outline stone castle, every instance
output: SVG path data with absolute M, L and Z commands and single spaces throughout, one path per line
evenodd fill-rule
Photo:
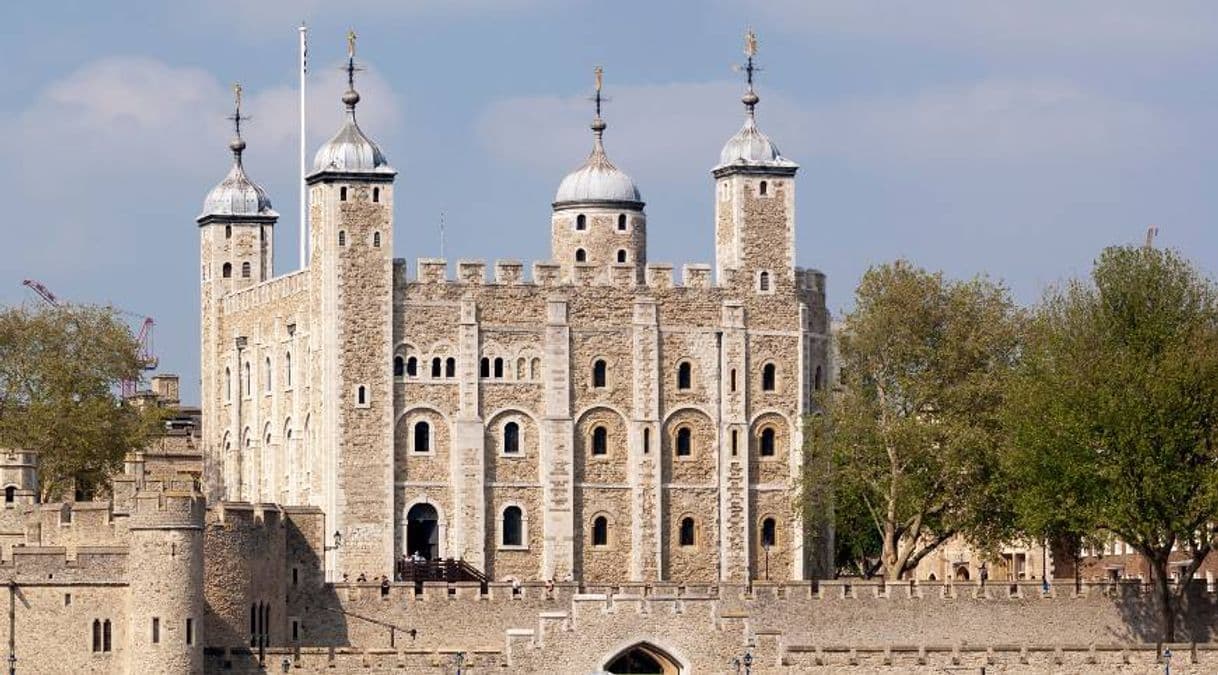
M 1213 672 L 1218 665 L 1218 593 L 1202 581 L 1190 589 L 1178 623 L 1182 645 L 1155 645 L 1159 612 L 1147 586 L 1137 583 L 1046 584 L 1018 579 L 1028 554 L 1013 551 L 1009 583 L 962 582 L 961 561 L 903 584 L 830 579 L 832 531 L 796 506 L 803 417 L 829 376 L 824 277 L 793 266 L 795 166 L 757 129 L 751 76 L 743 128 L 725 145 L 714 174 L 716 266 L 686 265 L 679 285 L 666 265 L 647 264 L 643 201 L 635 184 L 607 159 L 598 108 L 589 159 L 560 184 L 551 223 L 554 261 L 534 264 L 529 282 L 519 262 L 497 262 L 490 282 L 482 262 L 459 262 L 451 280 L 444 261 L 421 259 L 412 272 L 392 258 L 394 170 L 354 121 L 359 97 L 350 76 L 344 127 L 317 154 L 309 183 L 311 250 L 307 269 L 275 278 L 271 255 L 276 212 L 242 167 L 243 140 L 233 140 L 234 165 L 200 215 L 203 395 L 199 428 L 184 408 L 152 446 L 132 455 L 105 500 L 39 504 L 37 456 L 0 449 L 0 575 L 9 586 L 8 655 L 11 670 L 44 673 L 653 673 L 889 673 L 977 668 L 1016 672 L 1146 672 L 1168 663 L 1179 673 Z M 456 559 L 487 574 L 478 580 L 392 580 L 395 562 L 405 555 Z M 149 400 L 177 404 L 177 378 L 155 378 Z
M 307 268 L 274 277 L 272 255 L 276 211 L 242 166 L 243 140 L 235 138 L 231 173 L 207 196 L 200 224 L 203 436 L 208 498 L 317 506 L 342 542 L 325 560 L 330 575 L 387 572 L 402 554 L 463 559 L 495 579 L 736 581 L 810 578 L 818 561 L 796 502 L 802 443 L 802 421 L 828 369 L 824 275 L 795 266 L 796 164 L 784 157 L 756 124 L 758 97 L 749 83 L 744 126 L 728 140 L 714 169 L 716 265 L 686 265 L 678 285 L 669 265 L 648 263 L 645 206 L 636 184 L 609 160 L 602 139 L 599 74 L 591 154 L 559 185 L 550 221 L 553 261 L 533 264 L 530 281 L 517 261 L 497 261 L 490 281 L 484 262 L 460 261 L 451 280 L 444 260 L 420 259 L 414 269 L 392 256 L 395 239 L 411 240 L 410 228 L 395 225 L 396 170 L 356 122 L 357 93 L 351 76 L 343 127 L 317 151 L 307 182 L 311 231 Z

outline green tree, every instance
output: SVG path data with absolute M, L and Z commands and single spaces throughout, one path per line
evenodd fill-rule
M 143 409 L 122 400 L 116 391 L 121 380 L 139 378 L 140 366 L 137 343 L 129 328 L 108 308 L 71 305 L 35 309 L 16 307 L 0 310 L 0 447 L 38 452 L 41 500 L 53 501 L 74 488 L 90 496 L 106 486 L 108 477 L 120 469 L 126 452 L 143 447 L 160 416 L 155 409 Z
M 1015 513 L 1021 529 L 1028 532 L 1099 532 L 1120 538 L 1148 559 L 1161 613 L 1164 640 L 1175 640 L 1175 620 L 1185 588 L 1215 544 L 1213 526 L 1218 519 L 1218 453 L 1215 449 L 1215 424 L 1218 419 L 1218 294 L 1197 269 L 1174 252 L 1147 248 L 1119 247 L 1106 249 L 1095 264 L 1090 283 L 1076 280 L 1048 292 L 1032 320 L 1022 363 L 1011 381 L 1005 418 L 1010 434 L 1009 472 Z M 1167 568 L 1174 547 L 1186 557 L 1181 584 L 1173 588 Z
M 997 457 L 1001 442 L 1002 375 L 1009 370 L 1019 350 L 1018 313 L 1005 287 L 982 278 L 955 282 L 900 261 L 868 269 L 857 288 L 855 309 L 847 315 L 836 337 L 841 374 L 839 386 L 820 401 L 824 414 L 815 416 L 808 466 L 823 466 L 827 458 L 837 520 L 837 536 L 865 557 L 876 549 L 885 578 L 895 581 L 955 533 L 975 534 L 994 521 Z M 811 471 L 809 480 L 824 480 Z

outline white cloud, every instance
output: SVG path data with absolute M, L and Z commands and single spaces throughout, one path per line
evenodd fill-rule
M 856 97 L 838 101 L 800 105 L 781 92 L 763 90 L 758 122 L 786 154 L 797 161 L 825 157 L 873 167 L 943 162 L 1007 163 L 1109 159 L 1163 151 L 1178 139 L 1162 112 L 1137 103 L 1113 99 L 1064 82 L 989 80 L 898 95 Z M 615 89 L 606 142 L 609 153 L 621 167 L 642 177 L 675 179 L 714 165 L 720 147 L 742 122 L 739 83 L 717 83 L 622 87 Z M 575 167 L 589 148 L 588 103 L 577 97 L 524 97 L 501 100 L 491 105 L 480 118 L 478 131 L 487 149 L 506 163 L 552 173 Z
M 987 51 L 1012 49 L 1031 53 L 1043 51 L 1099 51 L 1123 54 L 1213 52 L 1218 45 L 1218 4 L 1208 0 L 1178 0 L 1168 3 L 1125 0 L 931 0 L 746 0 L 748 16 L 761 18 L 776 29 L 830 36 L 852 36 L 943 45 L 962 45 Z

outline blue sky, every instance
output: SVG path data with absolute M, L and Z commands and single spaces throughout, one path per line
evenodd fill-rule
M 741 33 L 750 23 L 760 36 L 759 122 L 787 156 L 801 163 L 797 196 L 799 263 L 828 273 L 831 309 L 848 309 L 853 286 L 867 266 L 902 256 L 957 277 L 985 273 L 1007 282 L 1021 301 L 1034 302 L 1047 284 L 1084 272 L 1104 245 L 1140 241 L 1148 224 L 1160 225 L 1160 244 L 1179 248 L 1212 275 L 1218 266 L 1218 138 L 1218 2 L 1193 0 L 1153 3 L 1136 0 L 792 0 L 560 2 L 556 0 L 214 0 L 205 3 L 53 1 L 5 4 L 0 20 L 0 124 L 10 135 L 0 177 L 6 215 L 0 261 L 0 304 L 29 301 L 21 279 L 37 278 L 68 300 L 109 303 L 155 316 L 162 368 L 182 374 L 185 399 L 198 399 L 197 217 L 203 196 L 228 170 L 230 83 L 240 80 L 247 91 L 246 166 L 282 214 L 276 240 L 276 272 L 296 269 L 296 25 L 309 21 L 311 58 L 309 154 L 338 127 L 345 30 L 354 26 L 359 38 L 361 123 L 398 169 L 396 256 L 411 259 L 439 254 L 439 213 L 445 213 L 448 258 L 548 258 L 549 204 L 561 177 L 589 151 L 591 68 L 605 67 L 608 153 L 637 180 L 648 206 L 651 261 L 712 261 L 712 169 L 722 144 L 741 124 L 740 82 L 729 66 L 741 59 Z

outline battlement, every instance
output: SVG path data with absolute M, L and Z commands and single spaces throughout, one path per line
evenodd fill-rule
M 225 313 L 229 313 L 246 310 L 268 304 L 275 301 L 307 291 L 309 287 L 308 269 L 289 273 L 225 295 L 222 300 L 222 308 Z
M 673 265 L 668 263 L 651 263 L 644 268 L 641 280 L 637 265 L 626 263 L 611 263 L 606 265 L 576 264 L 572 266 L 569 275 L 564 275 L 563 266 L 551 261 L 532 263 L 531 279 L 524 278 L 525 264 L 517 260 L 501 260 L 493 262 L 491 279 L 487 277 L 487 262 L 480 260 L 457 260 L 455 277 L 450 276 L 448 260 L 436 258 L 421 258 L 417 261 L 416 274 L 411 276 L 406 262 L 401 259 L 395 260 L 394 272 L 396 285 L 420 284 L 437 285 L 565 287 L 580 286 L 612 287 L 626 289 L 648 288 L 654 290 L 666 290 L 675 288 L 710 289 L 715 287 L 711 264 L 691 263 L 682 266 L 680 283 L 674 283 Z M 802 282 L 814 289 L 823 289 L 824 274 L 813 270 L 800 270 Z
M 809 290 L 817 292 L 823 295 L 826 293 L 826 277 L 825 273 L 817 269 L 796 267 L 795 271 L 796 287 L 802 290 Z
M 129 530 L 164 529 L 201 529 L 204 521 L 205 498 L 194 489 L 188 490 L 153 490 L 145 489 L 136 492 L 129 526 Z
M 247 531 L 271 529 L 280 527 L 284 521 L 284 510 L 276 504 L 226 501 L 221 501 L 208 506 L 205 520 L 209 526 L 221 527 L 227 530 L 243 530 Z

